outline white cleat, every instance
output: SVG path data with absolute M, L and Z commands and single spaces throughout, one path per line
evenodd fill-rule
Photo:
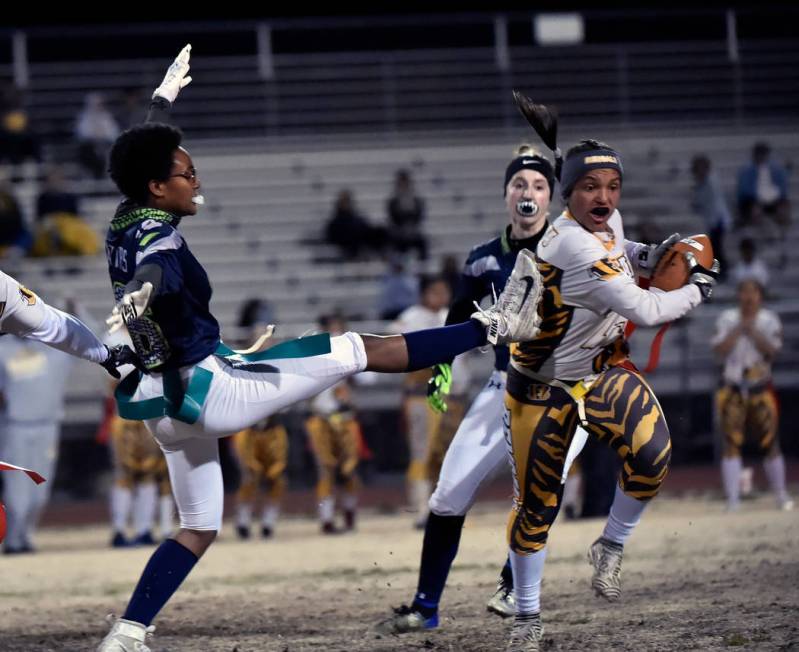
M 620 597 L 621 592 L 620 577 L 623 554 L 623 546 L 608 541 L 600 537 L 591 546 L 588 552 L 588 560 L 594 569 L 591 585 L 597 596 L 603 597 L 609 601 L 617 601 Z
M 487 603 L 487 610 L 504 618 L 513 617 L 516 613 L 516 605 L 512 587 L 500 580 L 498 584 L 495 592 Z
M 535 614 L 528 616 L 516 617 L 512 626 L 506 652 L 539 652 L 540 646 L 540 642 L 543 637 L 543 628 L 539 614 Z
M 529 341 L 535 338 L 538 333 L 541 319 L 537 309 L 543 292 L 543 282 L 532 252 L 523 248 L 518 254 L 513 271 L 500 295 L 493 306 L 484 310 L 478 307 L 478 311 L 472 314 L 471 318 L 486 326 L 488 343 L 501 344 Z
M 113 615 L 109 615 L 106 619 L 112 626 L 110 631 L 97 648 L 97 652 L 152 652 L 146 644 L 146 639 L 155 629 L 153 625 L 148 626 L 132 621 L 119 618 L 115 619 Z

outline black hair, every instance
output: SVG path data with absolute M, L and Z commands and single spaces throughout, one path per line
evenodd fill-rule
M 443 283 L 449 287 L 449 286 L 446 280 L 443 276 L 437 274 L 433 275 L 424 274 L 420 276 L 419 281 L 419 285 L 420 293 L 424 293 L 428 288 L 437 283 Z
M 109 174 L 121 193 L 136 203 L 146 204 L 149 194 L 148 184 L 152 180 L 164 181 L 168 178 L 173 165 L 174 151 L 181 145 L 182 133 L 178 128 L 162 123 L 146 123 L 131 127 L 119 136 L 112 147 L 109 158 Z

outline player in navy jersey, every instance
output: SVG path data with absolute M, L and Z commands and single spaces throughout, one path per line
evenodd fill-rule
M 116 141 L 110 154 L 110 175 L 125 198 L 110 225 L 107 240 L 109 271 L 118 302 L 107 322 L 112 331 L 125 325 L 148 374 L 131 373 L 115 392 L 121 417 L 143 420 L 165 453 L 180 518 L 180 528 L 176 536 L 163 542 L 149 560 L 126 609 L 99 647 L 102 652 L 129 650 L 146 651 L 145 638 L 153 629 L 150 623 L 217 536 L 222 520 L 223 487 L 217 439 L 248 427 L 287 406 L 310 397 L 360 371 L 405 372 L 428 367 L 488 342 L 493 344 L 530 339 L 537 331 L 537 303 L 542 285 L 535 265 L 521 257 L 496 305 L 461 324 L 385 337 L 349 332 L 333 337 L 325 333 L 250 352 L 236 352 L 222 344 L 218 324 L 208 309 L 212 290 L 206 274 L 177 228 L 182 217 L 194 215 L 202 203 L 199 178 L 190 155 L 181 145 L 182 133 L 173 126 L 152 121 L 125 131 Z M 149 118 L 161 118 L 188 82 L 190 45 L 176 58 L 153 97 Z
M 471 405 L 446 453 L 435 491 L 429 501 L 430 513 L 426 523 L 417 590 L 411 605 L 398 608 L 392 616 L 378 625 L 380 631 L 396 634 L 438 627 L 438 606 L 450 568 L 456 555 L 466 514 L 470 508 L 481 485 L 504 469 L 510 470 L 507 447 L 503 434 L 504 393 L 509 354 L 508 345 L 494 346 L 495 363 L 493 371 L 484 387 Z M 505 206 L 509 222 L 500 236 L 473 248 L 464 265 L 457 291 L 445 322 L 452 325 L 470 317 L 475 302 L 502 291 L 514 267 L 519 251 L 526 248 L 533 252 L 548 227 L 547 216 L 555 181 L 555 173 L 550 162 L 527 145 L 521 145 L 506 168 L 503 187 Z M 502 569 L 497 589 L 487 605 L 489 610 L 504 617 L 514 616 L 513 583 L 510 563 Z M 447 410 L 445 401 L 452 379 L 451 364 L 435 365 L 430 383 L 429 401 L 434 410 Z M 581 447 L 576 447 L 573 458 Z

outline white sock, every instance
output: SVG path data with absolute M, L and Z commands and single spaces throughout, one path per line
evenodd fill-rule
M 432 490 L 432 483 L 428 480 L 413 480 L 410 487 L 412 506 L 417 512 L 416 520 L 423 523 L 427 517 L 429 509 L 428 505 Z
M 126 530 L 130 513 L 132 501 L 132 491 L 128 488 L 113 485 L 111 489 L 110 500 L 111 522 L 114 532 L 124 533 Z
M 763 467 L 767 477 L 771 489 L 779 501 L 788 500 L 785 477 L 785 465 L 783 456 L 779 454 L 771 458 L 767 458 L 763 460 Z
M 638 523 L 648 501 L 641 501 L 625 494 L 617 484 L 614 498 L 602 537 L 617 544 L 624 545 Z
M 721 469 L 723 485 L 728 505 L 731 507 L 737 507 L 740 501 L 740 479 L 742 468 L 742 459 L 739 457 L 724 457 L 721 462 Z
M 356 493 L 346 493 L 343 497 L 343 508 L 348 511 L 355 511 L 357 507 L 358 500 L 356 499 L 358 498 Z
M 174 529 L 174 514 L 175 508 L 173 499 L 171 495 L 162 495 L 159 499 L 159 518 L 160 534 L 162 538 L 166 538 L 170 536 Z
M 510 550 L 510 558 L 513 575 L 514 587 L 513 592 L 516 603 L 517 615 L 540 613 L 540 589 L 547 549 L 545 548 L 533 554 L 522 555 Z
M 279 515 L 280 508 L 278 504 L 269 502 L 264 505 L 262 516 L 262 526 L 273 530 Z
M 332 523 L 334 519 L 334 500 L 333 496 L 328 496 L 320 501 L 318 505 L 318 510 L 319 518 L 322 523 Z
M 236 522 L 237 526 L 248 527 L 250 526 L 252 515 L 252 507 L 251 503 L 245 503 L 243 502 L 236 505 Z
M 133 514 L 134 522 L 134 531 L 137 536 L 151 531 L 153 526 L 158 498 L 158 493 L 156 484 L 152 481 L 151 483 L 141 484 L 136 488 L 136 494 L 134 500 Z

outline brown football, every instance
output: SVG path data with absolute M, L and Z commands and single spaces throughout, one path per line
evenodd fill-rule
M 682 239 L 676 243 L 666 252 L 658 263 L 650 282 L 650 286 L 666 291 L 674 290 L 683 286 L 688 282 L 689 272 L 688 264 L 683 254 L 690 251 L 694 254 L 698 263 L 709 269 L 714 261 L 713 249 L 708 236 L 704 234 L 697 234 Z

